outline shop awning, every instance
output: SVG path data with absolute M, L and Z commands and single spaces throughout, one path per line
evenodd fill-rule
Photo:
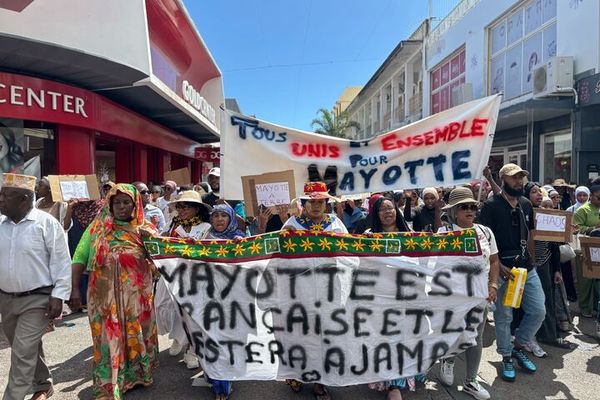
M 218 129 L 190 105 L 186 103 L 155 77 L 150 77 L 145 73 L 129 66 L 87 53 L 52 44 L 0 33 L 0 65 L 2 70 L 54 80 L 96 92 L 184 136 L 200 143 L 214 142 L 219 140 Z
M 530 99 L 514 105 L 509 106 L 500 110 L 497 124 L 496 131 L 501 131 L 521 126 L 526 126 L 528 122 L 536 122 L 558 117 L 569 114 L 574 108 L 574 101 L 572 97 L 564 97 L 560 98 L 536 99 Z

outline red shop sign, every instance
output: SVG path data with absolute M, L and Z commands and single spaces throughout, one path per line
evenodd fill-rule
M 218 162 L 220 159 L 220 149 L 212 147 L 201 146 L 195 148 L 195 159 L 205 162 Z

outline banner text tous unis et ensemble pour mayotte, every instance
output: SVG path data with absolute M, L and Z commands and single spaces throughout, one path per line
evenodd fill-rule
M 336 180 L 336 194 L 346 194 L 384 191 L 399 188 L 410 188 L 432 186 L 451 186 L 464 183 L 480 176 L 489 156 L 499 108 L 500 97 L 493 96 L 464 104 L 409 125 L 367 140 L 353 141 L 289 129 L 237 114 L 228 115 L 226 133 L 222 139 L 224 197 L 229 198 L 240 198 L 240 190 L 235 188 L 241 176 L 293 169 L 295 173 L 296 185 L 300 191 L 303 182 L 310 180 L 313 170 L 321 179 Z M 244 157 L 238 157 L 240 150 L 244 152 Z

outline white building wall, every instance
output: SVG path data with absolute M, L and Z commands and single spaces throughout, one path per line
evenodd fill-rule
M 466 83 L 472 83 L 474 99 L 488 95 L 488 73 L 489 63 L 487 27 L 513 9 L 531 1 L 499 0 L 481 0 L 465 15 L 454 23 L 445 33 L 436 38 L 435 28 L 425 44 L 425 65 L 426 71 L 423 78 L 423 116 L 431 115 L 431 70 L 463 45 L 466 49 Z M 576 74 L 592 69 L 598 70 L 600 63 L 599 57 L 600 37 L 600 1 L 564 0 L 557 0 L 557 56 L 574 56 Z M 510 105 L 525 100 L 532 95 L 525 95 L 510 101 Z

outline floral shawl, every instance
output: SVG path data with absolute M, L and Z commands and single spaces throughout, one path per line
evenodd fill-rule
M 90 229 L 90 261 L 89 270 L 93 271 L 100 268 L 104 265 L 111 246 L 119 242 L 124 242 L 123 244 L 135 245 L 143 248 L 143 239 L 139 229 L 143 227 L 146 230 L 158 234 L 152 224 L 145 220 L 141 196 L 135 187 L 130 184 L 118 184 L 111 189 L 107 195 L 104 207 L 101 213 L 92 223 Z M 112 198 L 119 193 L 123 193 L 129 196 L 134 202 L 135 206 L 132 215 L 132 220 L 128 222 L 115 220 L 112 214 L 111 209 Z

